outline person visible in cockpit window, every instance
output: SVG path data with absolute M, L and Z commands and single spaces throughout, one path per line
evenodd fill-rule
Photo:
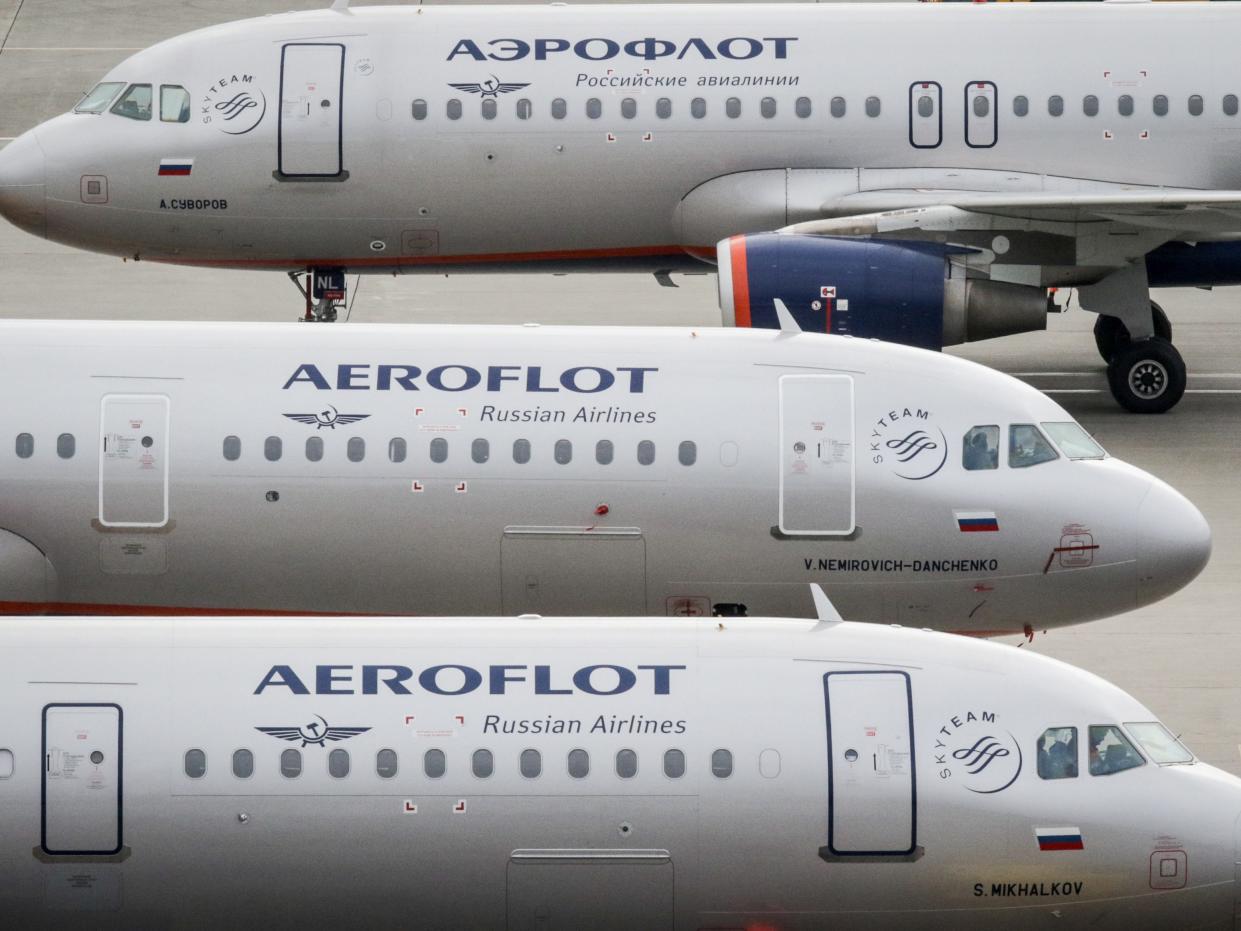
M 1048 780 L 1076 778 L 1078 774 L 1077 751 L 1077 730 L 1073 727 L 1048 728 L 1039 740 L 1037 767 L 1040 778 Z
M 963 450 L 963 467 L 968 471 L 991 470 L 997 468 L 998 460 L 999 426 L 975 426 L 969 430 L 965 436 Z

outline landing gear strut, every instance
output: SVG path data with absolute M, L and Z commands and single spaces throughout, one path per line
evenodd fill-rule
M 1103 360 L 1110 363 L 1120 347 L 1130 342 L 1131 338 L 1128 329 L 1120 318 L 1100 313 L 1094 327 L 1094 335 L 1098 351 Z M 1168 316 L 1157 302 L 1150 301 L 1154 335 L 1172 343 L 1172 330 Z
M 346 296 L 345 269 L 330 269 L 312 268 L 305 272 L 295 271 L 288 273 L 288 277 L 305 300 L 304 316 L 297 318 L 303 322 L 330 323 L 337 320 L 339 309 L 344 306 Z M 300 279 L 304 273 L 306 277 L 304 285 Z

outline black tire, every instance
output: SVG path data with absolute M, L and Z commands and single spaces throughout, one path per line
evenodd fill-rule
M 1130 342 L 1130 336 L 1126 326 L 1118 317 L 1100 314 L 1094 327 L 1094 335 L 1098 352 L 1105 362 L 1111 362 L 1120 347 Z M 1154 335 L 1170 343 L 1172 342 L 1172 329 L 1168 316 L 1159 304 L 1154 301 L 1150 302 Z
M 1176 405 L 1184 394 L 1186 383 L 1186 366 L 1180 354 L 1172 344 L 1158 336 L 1122 345 L 1108 365 L 1107 375 L 1109 386 L 1114 397 L 1121 406 L 1134 413 L 1164 413 Z

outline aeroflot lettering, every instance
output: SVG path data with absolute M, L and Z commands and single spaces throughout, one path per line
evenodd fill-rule
M 482 689 L 493 695 L 507 695 L 510 684 L 527 683 L 523 690 L 538 695 L 560 695 L 583 694 L 607 696 L 623 694 L 637 687 L 640 679 L 649 681 L 655 695 L 670 695 L 672 671 L 687 669 L 685 665 L 640 665 L 633 668 L 610 664 L 599 664 L 580 667 L 572 672 L 555 670 L 549 665 L 492 665 L 481 669 L 457 664 L 444 664 L 428 667 L 415 674 L 415 670 L 403 665 L 329 665 L 315 665 L 312 674 L 302 677 L 289 665 L 273 665 L 253 692 L 256 696 L 271 688 L 285 688 L 293 695 L 376 695 L 383 687 L 390 694 L 409 695 L 414 681 L 426 693 L 453 696 L 466 694 Z
M 686 58 L 744 60 L 757 58 L 772 50 L 776 59 L 788 59 L 788 44 L 797 41 L 797 37 L 730 37 L 715 41 L 697 38 L 676 41 L 649 37 L 621 42 L 610 38 L 593 37 L 574 41 L 562 38 L 540 38 L 530 41 L 514 38 L 499 38 L 480 43 L 470 39 L 459 39 L 448 56 L 448 62 L 459 56 L 467 56 L 476 61 L 516 61 L 532 56 L 539 61 L 546 60 L 551 56 L 570 52 L 579 58 L 591 61 L 610 60 L 622 55 L 647 61 L 669 58 L 681 60 Z
M 484 386 L 487 392 L 501 392 L 506 383 L 519 383 L 530 393 L 556 393 L 562 391 L 591 394 L 609 390 L 619 381 L 632 394 L 644 393 L 647 374 L 659 371 L 658 367 L 619 367 L 612 369 L 593 366 L 577 366 L 558 372 L 544 372 L 542 366 L 496 365 L 481 369 L 458 364 L 437 366 L 425 371 L 414 365 L 341 364 L 335 367 L 334 378 L 329 378 L 317 365 L 305 363 L 300 365 L 282 387 L 286 390 L 297 384 L 308 384 L 319 390 L 391 390 L 420 391 L 419 379 L 427 389 L 450 392 L 462 392 Z

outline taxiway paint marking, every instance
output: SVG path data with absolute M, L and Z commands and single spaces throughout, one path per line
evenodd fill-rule
M 1039 389 L 1045 394 L 1090 394 L 1105 393 L 1104 389 L 1095 388 L 1091 389 L 1069 389 Z M 1241 389 L 1186 389 L 1184 394 L 1241 394 Z
M 45 51 L 68 52 L 99 51 L 124 51 L 135 52 L 144 50 L 143 48 L 133 47 L 19 47 L 5 46 L 4 52 L 17 51 Z
M 1103 377 L 1101 372 L 1058 372 L 1046 371 L 1044 372 L 1013 372 L 1007 373 L 1015 377 L 1092 377 L 1096 376 Z M 1189 373 L 1188 378 L 1216 378 L 1241 379 L 1241 373 Z

